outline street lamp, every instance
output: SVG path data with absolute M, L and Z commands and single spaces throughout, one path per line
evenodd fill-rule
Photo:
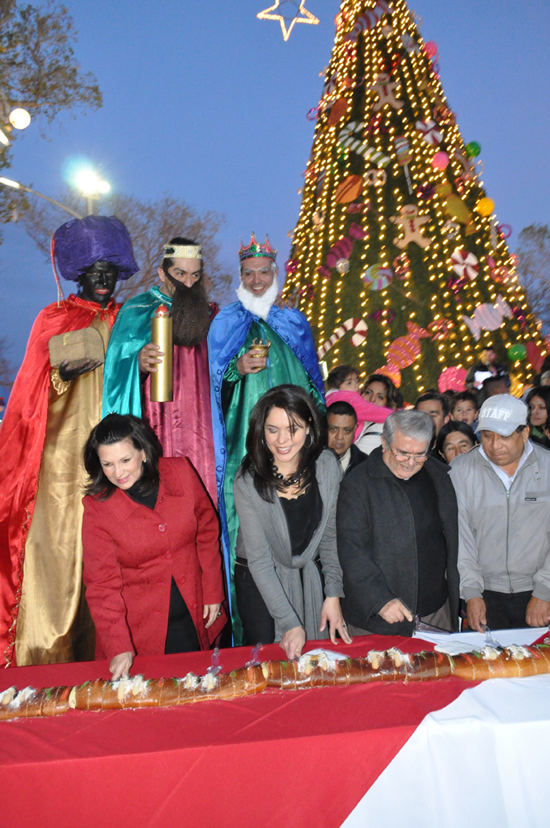
M 0 177 L 0 184 L 11 188 L 33 194 L 49 202 L 75 217 L 82 220 L 83 216 L 65 205 L 41 193 L 23 185 L 16 181 L 4 177 Z
M 31 121 L 31 116 L 28 111 L 20 107 L 13 108 L 7 118 L 7 105 L 4 99 L 0 98 L 0 108 L 2 111 L 1 117 L 2 123 L 2 128 L 0 128 L 0 143 L 7 147 L 11 143 L 8 136 L 12 128 L 19 130 L 23 130 L 28 127 Z M 9 124 L 4 123 L 9 120 Z
M 111 188 L 108 182 L 101 179 L 93 169 L 89 168 L 83 168 L 76 173 L 74 180 L 74 184 L 80 191 L 86 202 L 86 215 L 93 215 L 94 211 L 94 207 L 93 202 L 99 199 L 103 195 L 109 192 Z

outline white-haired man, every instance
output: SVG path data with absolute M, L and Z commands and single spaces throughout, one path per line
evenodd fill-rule
M 502 394 L 486 399 L 480 410 L 478 427 L 482 444 L 452 461 L 451 476 L 457 495 L 459 510 L 459 552 L 458 561 L 461 595 L 466 600 L 469 627 L 482 632 L 486 624 L 493 629 L 547 626 L 550 622 L 550 451 L 529 441 L 528 408 L 522 401 L 510 395 Z
M 382 444 L 344 478 L 341 484 L 337 512 L 338 550 L 344 577 L 344 612 L 351 634 L 412 635 L 413 616 L 417 615 L 424 621 L 444 629 L 456 629 L 458 625 L 458 575 L 457 566 L 458 528 L 456 497 L 445 465 L 428 455 L 434 427 L 429 415 L 422 411 L 409 410 L 392 413 L 385 421 L 382 434 Z
M 261 246 L 252 235 L 249 245 L 240 247 L 240 284 L 237 290 L 238 301 L 226 306 L 212 322 L 208 336 L 214 436 L 219 509 L 222 522 L 226 564 L 233 573 L 238 523 L 233 497 L 233 484 L 237 470 L 246 452 L 245 443 L 251 411 L 260 397 L 271 388 L 283 384 L 296 384 L 310 393 L 321 408 L 324 403 L 323 386 L 310 327 L 304 315 L 295 309 L 279 307 L 274 304 L 279 292 L 277 279 L 276 252 L 267 239 Z M 233 593 L 232 603 L 235 641 L 240 642 L 240 632 Z

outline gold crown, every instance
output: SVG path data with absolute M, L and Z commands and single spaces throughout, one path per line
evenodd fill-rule
M 202 259 L 202 250 L 200 245 L 190 245 L 164 244 L 164 257 L 169 258 Z

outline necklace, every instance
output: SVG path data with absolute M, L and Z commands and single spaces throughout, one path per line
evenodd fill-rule
M 283 474 L 279 472 L 275 464 L 273 462 L 271 465 L 272 473 L 276 480 L 280 481 L 282 485 L 286 488 L 288 488 L 299 483 L 302 478 L 302 473 L 295 473 L 285 478 Z

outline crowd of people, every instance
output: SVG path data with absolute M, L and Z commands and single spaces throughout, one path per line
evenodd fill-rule
M 447 631 L 458 629 L 462 617 L 473 630 L 550 624 L 550 364 L 523 401 L 509 394 L 509 376 L 492 351 L 484 351 L 458 394 L 429 391 L 408 405 L 390 378 L 379 372 L 364 379 L 353 365 L 338 365 L 328 374 L 325 391 L 311 331 L 305 316 L 280 299 L 275 249 L 253 237 L 239 249 L 240 279 L 236 300 L 220 311 L 210 300 L 200 244 L 191 239 L 176 236 L 165 243 L 156 286 L 119 306 L 112 298 L 118 280 L 129 278 L 138 270 L 127 229 L 116 218 L 92 216 L 63 224 L 53 236 L 53 261 L 61 277 L 78 285 L 77 293 L 44 309 L 35 322 L 24 360 L 13 387 L 0 434 L 0 656 L 2 664 L 41 664 L 95 658 L 108 659 L 114 680 L 129 673 L 135 656 L 189 651 L 223 645 L 279 642 L 289 659 L 300 657 L 307 640 L 326 639 L 345 645 L 354 634 L 411 635 L 419 621 Z M 153 402 L 150 382 L 166 356 L 151 339 L 151 317 L 158 312 L 172 315 L 173 399 Z

